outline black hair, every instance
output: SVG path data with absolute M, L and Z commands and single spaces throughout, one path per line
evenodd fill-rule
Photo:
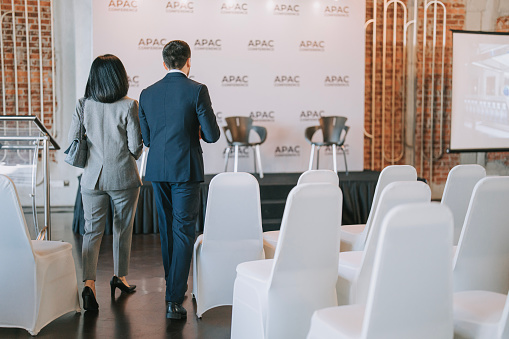
M 185 41 L 177 40 L 173 40 L 168 43 L 164 46 L 162 54 L 164 62 L 169 69 L 182 69 L 185 65 L 187 61 L 191 56 L 191 51 L 189 45 Z
M 104 103 L 112 103 L 126 96 L 129 88 L 129 84 L 126 70 L 118 57 L 110 54 L 105 54 L 96 58 L 92 63 L 85 91 L 85 98 Z

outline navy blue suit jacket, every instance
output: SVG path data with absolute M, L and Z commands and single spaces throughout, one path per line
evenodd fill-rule
M 148 181 L 171 182 L 200 182 L 204 180 L 204 170 L 202 152 L 199 139 L 199 129 L 201 125 L 201 137 L 205 142 L 214 143 L 220 138 L 220 132 L 211 103 L 207 87 L 186 77 L 182 72 L 167 73 L 164 78 L 142 91 L 140 95 L 139 106 L 140 125 L 144 144 L 150 148 L 145 177 Z

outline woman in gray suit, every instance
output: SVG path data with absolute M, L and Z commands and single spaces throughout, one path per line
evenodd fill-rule
M 83 239 L 82 251 L 84 288 L 82 293 L 84 310 L 98 310 L 95 287 L 96 271 L 100 245 L 104 231 L 107 211 L 112 200 L 114 205 L 113 240 L 114 275 L 110 282 L 112 297 L 117 287 L 124 292 L 132 293 L 136 286 L 128 284 L 125 277 L 128 273 L 134 216 L 137 205 L 141 182 L 135 160 L 139 158 L 143 148 L 139 122 L 137 101 L 126 97 L 129 85 L 126 71 L 121 61 L 115 55 L 104 55 L 96 58 L 92 64 L 84 96 L 79 102 L 73 117 L 68 137 L 71 141 L 79 130 L 79 106 L 83 105 L 83 122 L 86 133 L 89 152 L 87 161 L 81 181 L 81 190 L 85 221 L 85 232 Z

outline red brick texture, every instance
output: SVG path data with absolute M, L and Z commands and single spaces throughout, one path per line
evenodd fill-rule
M 25 0 L 14 0 L 14 25 L 13 22 L 11 1 L 2 1 L 0 5 L 1 14 L 4 15 L 1 25 L 1 31 L 3 42 L 3 77 L 0 77 L 0 88 L 5 85 L 5 92 L 0 95 L 0 102 L 1 114 L 16 114 L 16 101 L 19 115 L 37 115 L 40 119 L 44 111 L 44 125 L 51 130 L 53 121 L 52 60 L 51 37 L 51 12 L 50 1 L 40 1 L 41 11 L 41 21 L 39 25 L 38 16 L 38 6 L 37 1 L 29 0 L 27 4 L 28 12 L 28 38 L 26 33 Z M 43 99 L 41 105 L 41 66 L 40 57 L 42 57 L 42 82 Z M 39 49 L 39 26 L 41 30 L 41 44 L 43 49 Z M 17 71 L 17 93 L 15 78 Z M 29 96 L 31 100 L 31 108 L 29 108 Z M 5 103 L 6 112 L 2 111 Z M 13 28 L 15 32 L 15 40 L 13 36 Z M 27 40 L 29 50 L 27 53 Z M 30 75 L 30 86 L 28 79 Z M 14 39 L 17 45 L 14 46 Z M 28 66 L 30 64 L 30 74 Z
M 375 170 L 380 170 L 389 164 L 405 164 L 403 141 L 405 137 L 403 133 L 404 114 L 407 107 L 416 106 L 415 129 L 413 133 L 415 143 L 413 164 L 421 176 L 438 184 L 445 182 L 449 170 L 459 163 L 459 156 L 444 153 L 449 144 L 450 126 L 452 70 L 452 34 L 449 29 L 463 29 L 466 15 L 465 5 L 452 0 L 444 0 L 446 23 L 444 27 L 444 8 L 431 6 L 426 10 L 426 22 L 424 17 L 425 13 L 422 1 L 418 10 L 416 56 L 416 102 L 406 102 L 407 76 L 406 60 L 409 56 L 403 44 L 403 34 L 404 20 L 402 7 L 398 7 L 395 14 L 394 6 L 389 7 L 385 21 L 386 29 L 386 47 L 385 72 L 383 63 L 384 39 L 383 35 L 384 19 L 383 1 L 378 1 L 377 12 L 376 44 L 377 48 L 375 80 L 375 123 L 371 122 L 372 106 L 372 52 L 373 30 L 371 25 L 366 33 L 366 97 L 365 126 L 368 133 L 374 132 L 375 139 L 365 137 L 365 168 L 370 169 L 373 162 Z M 367 1 L 367 21 L 373 18 L 374 1 Z M 432 21 L 436 14 L 437 19 L 436 32 Z M 371 150 L 373 141 L 375 151 L 373 156 Z M 443 36 L 445 32 L 445 46 L 443 49 Z M 424 44 L 424 32 L 426 32 L 426 44 Z M 413 25 L 409 25 L 409 30 L 413 30 Z M 385 92 L 383 83 L 385 73 Z M 432 45 L 435 38 L 436 44 Z

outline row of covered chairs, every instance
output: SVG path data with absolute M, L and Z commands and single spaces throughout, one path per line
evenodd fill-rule
M 238 172 L 238 167 L 239 147 L 252 147 L 254 154 L 254 171 L 259 173 L 261 179 L 264 175 L 261 161 L 260 150 L 260 145 L 264 143 L 267 137 L 267 131 L 265 127 L 253 125 L 253 120 L 249 117 L 235 116 L 225 118 L 226 124 L 223 128 L 227 143 L 224 154 L 225 158 L 225 172 L 227 171 L 230 152 L 233 150 L 234 154 L 234 172 Z M 305 133 L 305 138 L 312 146 L 309 164 L 309 171 L 314 167 L 314 155 L 317 154 L 316 168 L 319 169 L 319 152 L 321 147 L 332 147 L 333 169 L 337 174 L 337 149 L 341 149 L 344 157 L 345 167 L 345 171 L 348 176 L 348 169 L 345 145 L 345 141 L 349 128 L 346 124 L 347 117 L 335 116 L 320 117 L 319 121 L 320 125 L 306 128 Z M 316 136 L 320 130 L 322 133 L 322 138 L 320 141 Z M 257 136 L 254 140 L 250 138 L 252 131 Z
M 455 228 L 452 225 L 459 217 L 465 219 L 465 227 L 463 227 L 462 239 L 483 239 L 486 244 L 486 236 L 491 241 L 497 226 L 496 220 L 503 220 L 503 211 L 488 220 L 492 226 L 487 233 L 480 237 L 474 236 L 473 238 L 469 236 L 477 227 L 472 226 L 468 227 L 466 225 L 474 224 L 475 216 L 484 218 L 484 214 L 489 211 L 488 205 L 503 210 L 496 202 L 507 200 L 509 189 L 506 185 L 508 178 L 488 178 L 481 181 L 476 189 L 466 188 L 467 184 L 460 184 L 462 177 L 469 178 L 467 167 L 471 168 L 470 172 L 479 174 L 479 168 L 473 165 L 463 167 L 455 168 L 450 174 L 444 193 L 442 206 L 436 206 L 439 204 L 429 202 L 430 196 L 429 188 L 424 183 L 413 181 L 389 183 L 379 198 L 379 208 L 373 203 L 371 214 L 373 214 L 371 232 L 368 232 L 364 251 L 358 253 L 354 252 L 343 252 L 339 254 L 338 263 L 335 270 L 336 275 L 332 281 L 337 282 L 336 290 L 340 304 L 348 305 L 355 303 L 354 305 L 363 305 L 364 309 L 357 307 L 360 312 L 343 311 L 336 311 L 341 314 L 362 314 L 364 320 L 360 322 L 365 327 L 360 327 L 364 333 L 372 333 L 365 326 L 368 320 L 373 318 L 373 313 L 366 319 L 366 315 L 376 309 L 372 304 L 376 298 L 380 298 L 372 289 L 384 291 L 382 287 L 374 287 L 374 281 L 384 281 L 382 272 L 378 272 L 379 268 L 392 265 L 380 263 L 379 257 L 383 251 L 389 251 L 389 249 L 382 250 L 382 244 L 386 242 L 384 237 L 389 237 L 389 234 L 402 232 L 405 234 L 394 236 L 398 238 L 404 237 L 406 233 L 424 234 L 420 237 L 419 244 L 428 244 L 424 247 L 431 250 L 443 245 L 433 245 L 435 240 L 427 241 L 427 232 L 434 227 L 445 230 L 450 229 L 450 236 L 442 234 L 443 231 L 433 232 L 439 235 L 438 239 L 447 240 L 449 254 L 444 257 L 443 252 L 440 258 L 452 258 Z M 285 216 L 280 230 L 281 235 L 275 250 L 273 260 L 255 261 L 239 265 L 237 269 L 237 279 L 235 283 L 235 291 L 232 296 L 231 289 L 233 285 L 231 272 L 226 285 L 230 285 L 230 290 L 227 294 L 230 298 L 216 305 L 225 305 L 233 303 L 232 338 L 239 337 L 245 338 L 282 337 L 303 337 L 309 328 L 309 318 L 311 309 L 317 310 L 317 305 L 326 299 L 316 294 L 316 290 L 329 291 L 321 285 L 327 285 L 330 280 L 321 276 L 319 285 L 316 281 L 305 280 L 310 276 L 314 276 L 320 269 L 312 270 L 312 262 L 316 263 L 313 250 L 312 244 L 331 243 L 331 238 L 338 240 L 338 225 L 340 225 L 340 217 L 334 224 L 335 233 L 319 231 L 310 230 L 310 225 L 326 224 L 325 220 L 321 223 L 321 219 L 316 216 L 323 215 L 325 219 L 335 208 L 330 206 L 316 212 L 318 207 L 309 201 L 299 205 L 295 203 L 304 197 L 299 195 L 312 192 L 308 186 L 314 187 L 318 184 L 303 184 L 307 176 L 303 175 L 299 183 L 290 194 L 285 209 Z M 460 245 L 457 250 L 454 265 L 454 291 L 459 292 L 454 295 L 455 322 L 457 332 L 463 332 L 465 338 L 485 338 L 478 333 L 494 333 L 493 328 L 497 331 L 505 326 L 501 325 L 507 317 L 508 308 L 505 304 L 508 286 L 500 286 L 502 281 L 507 280 L 508 274 L 504 268 L 494 276 L 493 267 L 499 264 L 509 267 L 506 262 L 508 255 L 498 246 L 491 246 L 491 252 L 500 254 L 500 258 L 496 260 L 496 264 L 484 270 L 478 265 L 465 264 L 464 261 L 473 260 L 481 261 L 477 253 L 470 253 L 467 245 Z M 342 326 L 335 324 L 323 325 L 328 321 L 337 321 L 341 323 L 341 317 L 334 317 L 336 310 L 316 312 L 311 328 L 310 339 L 318 332 L 318 337 L 327 337 L 321 332 L 322 324 L 328 331 L 337 326 Z M 485 297 L 491 306 L 496 306 L 492 313 L 488 313 L 492 323 L 485 326 L 482 317 L 487 315 L 482 312 L 468 311 L 468 307 Z M 418 247 L 404 245 L 393 253 L 400 253 L 396 255 L 404 263 L 395 263 L 396 267 L 403 265 L 415 266 L 416 261 L 412 260 L 412 253 L 405 254 L 404 250 L 413 250 Z M 413 201 L 415 204 L 407 206 L 419 206 L 418 210 L 426 211 L 421 213 L 405 211 L 400 211 L 401 217 L 393 216 L 390 222 L 386 220 L 390 214 L 389 210 L 395 211 L 392 207 Z M 459 203 L 458 199 L 467 200 L 468 214 L 464 208 L 456 208 L 456 212 L 463 209 L 463 218 L 460 213 L 458 218 L 455 214 L 455 208 L 447 209 L 447 195 L 459 197 L 448 201 L 453 201 L 459 206 L 466 203 Z M 475 286 L 463 285 L 462 281 L 478 281 L 475 275 L 481 275 L 499 289 L 482 282 L 477 286 L 481 289 L 472 294 L 468 291 Z M 411 227 L 412 231 L 405 231 L 400 226 L 400 231 L 389 231 L 389 226 L 383 226 L 386 224 L 401 223 L 401 220 L 406 220 L 407 228 Z M 426 267 L 417 269 L 421 271 L 426 271 L 433 259 L 435 252 L 430 256 L 421 251 L 416 255 L 420 258 L 429 257 L 431 261 L 417 261 Z M 426 281 L 423 277 L 436 277 L 437 281 L 446 281 L 447 277 L 430 274 L 420 276 L 422 281 Z M 256 239 L 252 242 L 258 250 L 257 255 L 260 255 L 260 237 L 256 235 Z M 418 230 L 417 225 L 424 225 L 441 224 L 441 226 L 426 227 L 428 231 Z M 322 189 L 315 191 L 314 203 L 321 195 Z M 256 229 L 261 233 L 261 217 L 256 223 Z M 330 184 L 320 184 L 324 187 L 338 187 L 337 182 Z M 507 237 L 499 232 L 498 241 L 506 241 Z M 327 181 L 323 175 L 318 175 L 314 178 L 318 181 Z M 295 313 L 301 316 L 307 313 L 300 321 L 287 319 L 295 319 Z M 498 193 L 494 192 L 488 193 L 488 186 L 492 188 L 498 187 Z M 465 191 L 458 195 L 454 186 L 460 187 Z M 200 317 L 200 298 L 196 293 L 197 299 L 198 312 Z M 197 272 L 193 277 L 199 282 L 201 273 Z M 348 317 L 342 320 L 351 323 L 355 317 Z M 242 223 L 247 219 L 240 216 L 236 221 Z M 226 250 L 230 258 L 235 256 L 233 251 Z M 328 300 L 332 307 L 337 300 L 333 299 Z M 476 315 L 482 319 L 474 319 L 474 326 L 470 323 Z M 391 295 L 391 292 L 377 292 L 383 295 Z M 408 330 L 417 329 L 420 326 L 410 326 Z M 347 284 L 341 283 L 341 279 L 346 277 Z M 453 217 L 446 217 L 451 209 Z M 327 233 L 327 241 L 320 237 Z M 438 300 L 431 297 L 422 300 Z M 206 243 L 204 233 L 202 245 Z M 479 331 L 479 324 L 483 324 L 483 328 Z M 247 242 L 240 246 L 245 249 Z M 450 226 L 442 226 L 450 221 Z M 461 240 L 464 244 L 468 243 L 468 240 Z M 442 261 L 452 265 L 452 261 Z M 211 292 L 218 294 L 217 288 Z M 216 246 L 225 246 L 224 242 Z M 350 280 L 348 280 L 348 269 L 350 273 Z M 311 265 L 306 270 L 307 262 Z M 455 180 L 459 180 L 456 184 L 452 184 Z M 473 195 L 470 203 L 469 195 Z M 290 335 L 287 331 L 295 331 Z M 199 263 L 194 265 L 199 269 Z M 446 286 L 441 283 L 436 286 Z M 443 330 L 452 326 L 448 327 L 444 325 Z M 238 263 L 243 262 L 240 257 Z M 210 273 L 215 270 L 209 268 Z M 401 304 L 393 302 L 396 306 Z M 441 324 L 452 322 L 445 321 Z M 466 180 L 476 181 L 470 178 Z M 207 229 L 207 221 L 204 228 Z M 288 245 L 280 245 L 284 242 Z M 436 267 L 433 263 L 430 267 Z M 219 285 L 225 285 L 224 281 Z M 447 301 L 447 297 L 441 299 Z M 448 333 L 448 329 L 442 333 Z M 322 248 L 318 251 L 323 253 Z M 485 201 L 483 203 L 474 201 Z M 406 243 L 411 244 L 412 240 Z M 236 263 L 230 266 L 235 267 Z M 219 275 L 218 279 L 223 280 Z M 209 201 L 214 198 L 209 197 Z M 234 271 L 230 267 L 230 272 Z M 295 281 L 300 281 L 296 285 Z M 207 285 L 207 281 L 202 284 Z M 237 227 L 241 227 L 238 223 Z
M 501 201 L 509 201 L 509 177 L 487 177 L 478 181 L 470 192 L 463 193 L 471 195 L 466 212 L 462 217 L 464 222 L 461 228 L 457 249 L 454 245 L 454 215 L 449 208 L 451 236 L 442 239 L 448 239 L 448 255 L 440 257 L 442 261 L 450 265 L 453 278 L 450 288 L 453 293 L 453 302 L 442 303 L 442 307 L 451 307 L 454 327 L 454 338 L 508 338 L 509 333 L 508 324 L 509 303 L 507 297 L 509 286 L 509 228 L 507 224 L 509 213 L 502 205 Z M 397 281 L 402 274 L 406 276 L 417 275 L 426 267 L 413 268 L 423 261 L 401 250 L 399 254 L 406 266 L 406 271 L 394 272 L 393 283 L 399 284 L 400 292 L 378 297 L 373 295 L 377 282 L 377 270 L 388 270 L 391 264 L 380 264 L 380 254 L 387 241 L 382 235 L 392 212 L 388 212 L 383 219 L 379 221 L 377 209 L 364 251 L 343 252 L 339 254 L 338 303 L 344 305 L 364 305 L 367 313 L 374 298 L 382 298 L 404 295 L 406 282 L 401 286 Z M 347 325 L 339 316 L 346 310 L 330 310 L 316 313 L 309 338 L 343 338 L 344 326 L 351 327 L 352 318 Z M 408 305 L 430 289 L 430 280 L 434 280 L 440 273 L 433 271 L 426 276 L 420 276 L 421 283 L 410 286 L 420 294 L 407 303 L 395 300 L 392 305 L 396 310 L 386 308 L 386 312 L 396 312 L 404 305 Z M 427 251 L 420 249 L 418 254 L 421 258 L 435 255 L 437 247 L 423 237 L 417 241 L 427 247 Z M 416 210 L 413 217 L 406 220 L 412 227 L 420 223 L 427 217 Z M 379 207 L 383 204 L 384 198 L 397 183 L 392 183 L 383 191 Z M 389 326 L 384 330 L 390 337 L 402 337 Z M 369 338 L 365 317 L 360 338 Z M 401 245 L 416 251 L 419 247 L 411 242 Z M 430 337 L 437 338 L 442 336 L 424 331 Z M 423 306 L 422 302 L 414 305 L 420 310 Z M 450 338 L 451 334 L 444 332 L 444 338 Z M 418 338 L 417 333 L 407 337 Z M 323 334 L 335 332 L 335 336 Z M 441 207 L 447 206 L 443 200 Z M 427 329 L 434 328 L 428 324 Z M 401 221 L 394 219 L 395 224 Z M 410 328 L 420 328 L 414 325 Z M 438 265 L 432 264 L 433 269 Z

